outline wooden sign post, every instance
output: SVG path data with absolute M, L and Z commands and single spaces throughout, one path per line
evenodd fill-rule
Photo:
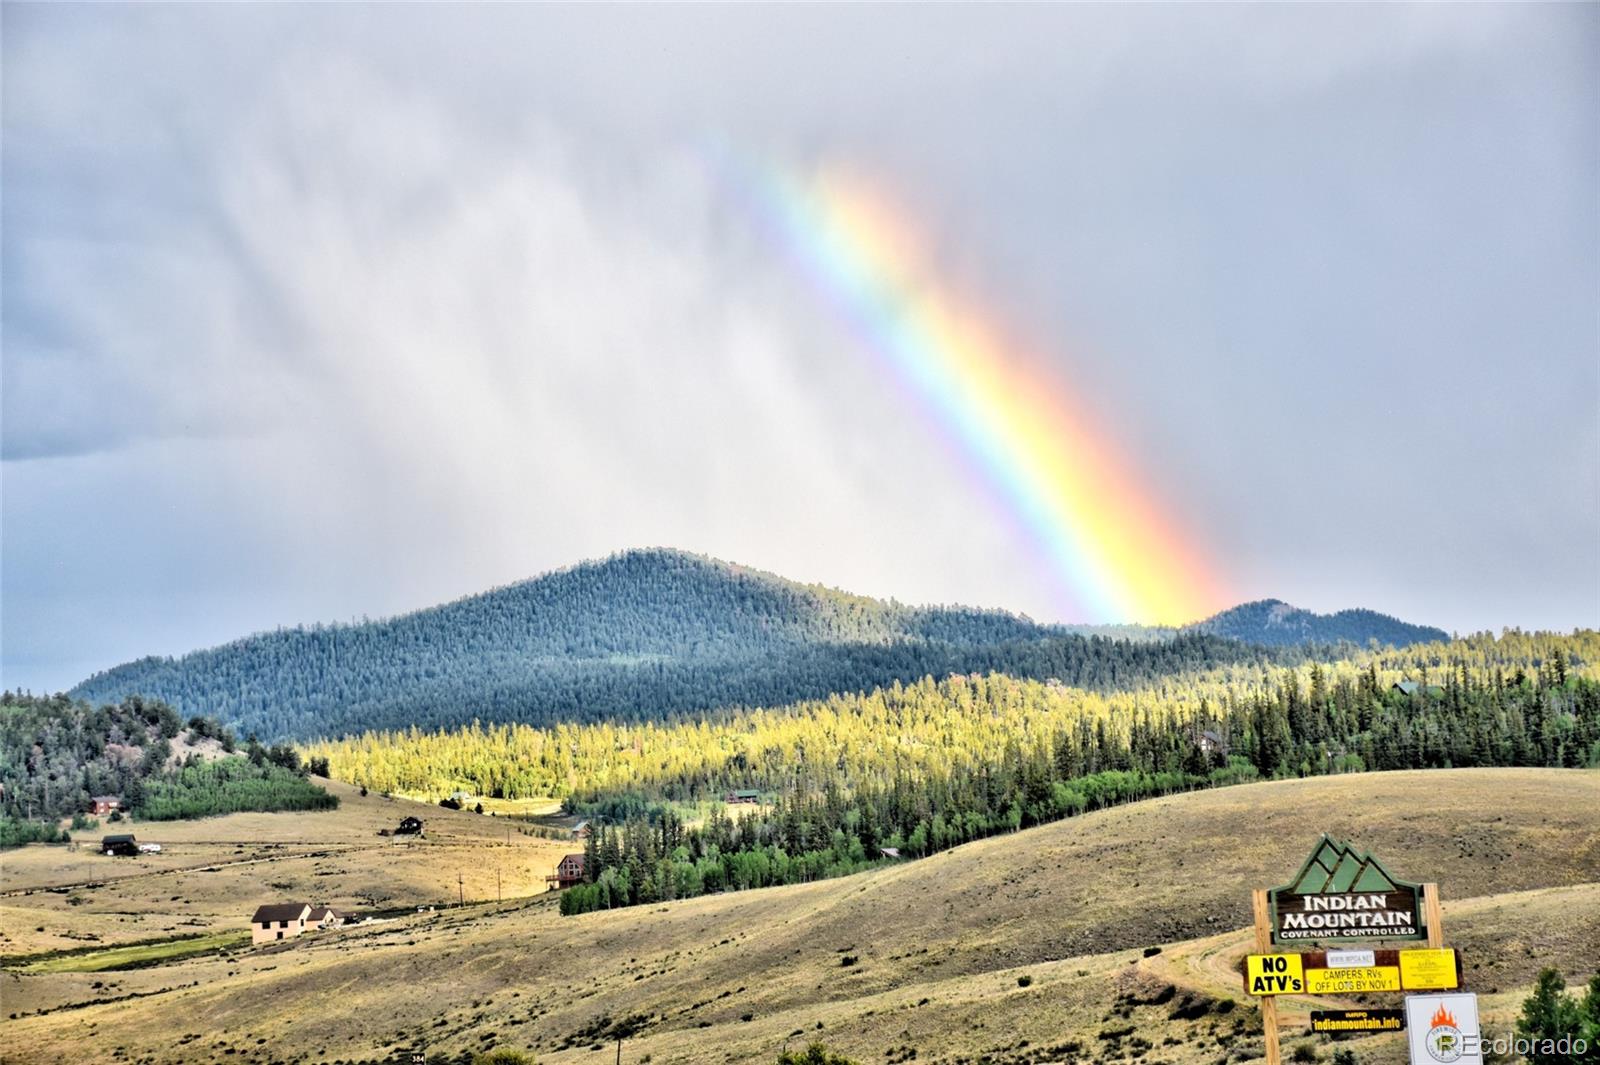
M 1437 883 L 1411 884 L 1392 877 L 1375 858 L 1324 836 L 1293 882 L 1277 889 L 1253 889 L 1254 952 L 1243 964 L 1246 990 L 1256 998 L 1263 1022 L 1265 1065 L 1281 1065 L 1278 994 L 1337 994 L 1426 990 L 1459 987 L 1459 957 L 1443 948 L 1441 908 Z M 1373 943 L 1394 939 L 1426 940 L 1428 950 L 1351 950 L 1284 953 L 1286 944 L 1336 941 Z
M 1281 1065 L 1281 1054 L 1279 1041 L 1277 1001 L 1274 995 L 1259 996 L 1258 1002 L 1263 1021 L 1266 1065 Z M 1268 894 L 1265 889 L 1255 889 L 1252 894 L 1256 953 L 1265 954 L 1272 951 L 1271 935 L 1272 931 Z
M 1438 949 L 1443 947 L 1442 924 L 1442 912 L 1437 883 L 1429 882 L 1422 885 L 1423 890 L 1424 918 L 1426 930 L 1426 941 L 1429 948 Z

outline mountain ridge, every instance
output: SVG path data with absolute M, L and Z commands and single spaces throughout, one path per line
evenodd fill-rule
M 1219 632 L 1145 627 L 1048 625 L 1002 610 L 954 606 L 914 607 L 787 579 L 765 571 L 679 550 L 655 548 L 623 552 L 412 612 L 374 621 L 280 628 L 177 657 L 145 657 L 95 674 L 71 689 L 74 696 L 111 702 L 133 693 L 168 701 L 185 713 L 215 715 L 239 731 L 271 739 L 338 735 L 378 728 L 454 726 L 476 719 L 550 725 L 565 721 L 648 720 L 796 701 L 954 672 L 1005 672 L 1092 688 L 1123 686 L 1186 668 L 1247 660 L 1277 661 L 1286 643 L 1269 652 Z

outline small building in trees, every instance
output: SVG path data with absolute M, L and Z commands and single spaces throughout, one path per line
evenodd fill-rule
M 111 795 L 93 796 L 91 800 L 92 813 L 97 816 L 104 816 L 123 808 L 123 803 L 121 797 Z
M 571 838 L 575 840 L 586 840 L 591 836 L 592 830 L 589 821 L 585 820 L 579 822 L 570 829 Z
M 585 857 L 582 852 L 566 854 L 557 865 L 555 873 L 546 877 L 547 884 L 551 885 L 549 890 L 565 889 L 584 882 Z
M 758 804 L 761 796 L 759 790 L 753 789 L 740 789 L 725 793 L 724 802 L 729 805 L 738 804 Z
M 1225 737 L 1215 730 L 1201 730 L 1196 737 L 1196 745 L 1202 753 L 1226 756 L 1229 752 L 1229 745 Z
M 134 835 L 130 834 L 115 834 L 103 836 L 101 850 L 105 856 L 125 856 L 138 857 L 141 851 Z
M 252 944 L 256 945 L 296 937 L 306 931 L 313 909 L 309 904 L 297 902 L 262 905 L 258 907 L 251 919 Z

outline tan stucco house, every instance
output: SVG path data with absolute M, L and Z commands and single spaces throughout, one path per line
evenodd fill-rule
M 251 920 L 252 944 L 257 945 L 295 937 L 306 931 L 313 908 L 307 903 L 281 903 L 264 905 L 256 910 Z

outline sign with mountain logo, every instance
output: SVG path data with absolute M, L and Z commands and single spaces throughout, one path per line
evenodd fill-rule
M 1348 844 L 1324 835 L 1293 881 L 1270 891 L 1273 943 L 1289 943 L 1322 940 L 1422 939 L 1427 937 L 1421 909 L 1421 885 L 1397 880 L 1372 854 L 1359 852 Z

